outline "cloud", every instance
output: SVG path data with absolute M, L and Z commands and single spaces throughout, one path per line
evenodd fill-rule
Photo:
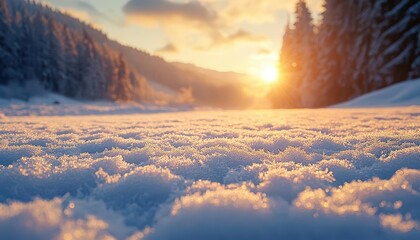
M 91 15 L 95 17 L 101 18 L 104 17 L 106 18 L 106 16 L 102 13 L 97 10 L 94 6 L 89 3 L 82 1 L 77 1 L 76 3 L 75 1 L 75 6 L 81 10 L 85 10 L 87 12 Z
M 199 2 L 173 2 L 165 0 L 130 0 L 123 8 L 124 13 L 132 17 L 142 17 L 151 18 L 155 19 L 159 21 L 163 21 L 166 19 L 175 19 L 203 24 L 205 25 L 212 24 L 216 20 L 217 16 L 212 10 L 206 7 Z
M 91 4 L 87 2 L 83 1 L 78 1 L 74 3 L 74 6 L 78 9 L 86 12 L 93 18 L 98 19 L 102 19 L 114 24 L 118 25 L 122 25 L 122 22 L 114 19 L 107 15 L 101 12 Z
M 173 2 L 165 0 L 131 0 L 123 7 L 123 11 L 131 22 L 145 26 L 162 26 L 168 34 L 177 45 L 187 45 L 197 50 L 205 50 L 222 47 L 235 45 L 240 43 L 264 41 L 267 38 L 252 33 L 240 28 L 234 24 L 231 24 L 229 19 L 225 18 L 222 13 L 225 6 L 225 2 L 221 8 L 217 1 L 195 1 Z M 169 45 L 162 49 L 165 54 L 169 49 L 172 53 L 173 47 Z
M 163 48 L 156 50 L 157 53 L 164 54 L 174 54 L 179 52 L 179 50 L 177 46 L 176 45 L 172 43 L 168 43 L 168 44 L 163 47 Z
M 235 22 L 260 23 L 273 22 L 276 20 L 276 16 L 279 10 L 293 9 L 294 1 L 261 0 L 259 1 L 251 0 L 231 0 L 227 6 L 223 10 L 222 14 L 225 18 Z
M 124 13 L 130 16 L 153 18 L 159 21 L 165 21 L 161 18 L 177 18 L 186 21 L 190 21 L 199 22 L 205 24 L 215 24 L 230 25 L 242 22 L 256 23 L 271 22 L 275 21 L 277 15 L 279 10 L 293 10 L 294 4 L 293 0 L 286 1 L 268 0 L 262 0 L 258 1 L 252 0 L 232 0 L 228 1 L 222 0 L 188 0 L 180 2 L 165 0 L 130 0 L 123 8 Z
M 118 25 L 123 25 L 122 21 L 115 19 L 108 15 L 98 10 L 95 6 L 88 2 L 80 0 L 81 1 L 65 0 L 38 0 L 38 1 L 51 4 L 59 8 L 73 16 L 80 19 L 91 23 L 95 26 L 99 26 L 101 24 L 97 21 L 106 21 L 113 24 Z
M 282 1 L 274 0 L 261 0 L 257 1 L 253 0 L 230 0 L 222 12 L 223 16 L 231 21 L 240 22 L 244 22 L 256 24 L 260 24 L 270 22 L 275 22 L 278 16 L 279 12 L 293 12 L 297 1 L 293 0 L 286 0 Z M 323 2 L 325 2 L 321 0 L 306 0 L 309 7 L 313 13 L 321 11 Z M 223 0 L 211 0 L 209 1 L 222 2 L 226 2 Z
M 223 47 L 237 45 L 235 44 L 246 43 L 250 43 L 261 42 L 267 40 L 266 36 L 257 35 L 242 29 L 238 30 L 232 34 L 225 36 L 220 33 L 215 34 L 210 44 L 204 46 L 200 46 L 195 49 L 199 50 L 206 50 Z
M 264 48 L 262 48 L 258 50 L 258 55 L 268 55 L 272 53 L 272 51 Z
M 227 43 L 232 43 L 240 41 L 244 42 L 245 41 L 251 41 L 253 42 L 258 41 L 262 41 L 266 39 L 264 36 L 256 35 L 242 29 L 239 30 L 233 34 L 228 36 L 227 38 L 223 39 L 224 41 L 222 42 Z

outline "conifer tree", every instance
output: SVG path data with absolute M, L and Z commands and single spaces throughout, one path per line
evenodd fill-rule
M 287 82 L 298 89 L 297 94 L 303 107 L 321 107 L 347 100 L 365 93 L 403 81 L 420 77 L 420 2 L 413 0 L 403 0 L 399 1 L 389 0 L 325 0 L 322 20 L 312 38 L 301 36 L 311 36 L 303 29 L 310 29 L 307 21 L 303 21 L 308 14 L 301 14 L 306 12 L 303 1 L 299 0 L 297 4 L 296 21 L 293 28 L 287 27 L 280 60 Z M 273 103 L 278 103 L 281 94 L 277 94 Z M 311 45 L 316 46 L 314 51 L 306 50 Z M 296 64 L 296 68 L 290 68 L 290 63 Z M 312 40 L 312 44 L 307 44 Z
M 414 78 L 419 77 L 414 74 L 409 74 L 418 69 L 413 64 L 418 56 L 419 49 L 420 15 L 420 2 L 413 0 L 404 0 L 400 1 L 386 0 L 377 0 L 373 6 L 371 23 L 375 26 L 372 33 L 372 45 L 369 52 L 369 69 L 371 73 L 367 80 L 369 85 L 370 90 L 381 88 L 397 82 L 405 81 L 410 77 Z
M 131 74 L 132 70 L 127 63 L 124 55 L 120 54 L 105 44 L 94 39 L 91 34 L 99 34 L 94 29 L 50 8 L 31 1 L 15 0 L 11 1 L 5 0 L 0 0 L 0 84 L 7 85 L 12 83 L 16 85 L 25 86 L 29 82 L 36 82 L 46 90 L 77 98 L 90 99 L 132 100 L 138 94 L 133 87 L 133 82 L 136 82 L 136 86 L 140 86 L 140 81 L 135 74 Z M 82 28 L 74 27 L 74 25 L 81 26 Z
M 280 70 L 282 77 L 277 87 L 277 89 L 272 92 L 272 98 L 276 98 L 274 104 L 277 107 L 287 108 L 302 107 L 302 88 L 307 85 L 304 82 L 305 77 L 311 70 L 314 65 L 311 59 L 314 59 L 315 55 L 314 43 L 315 37 L 313 19 L 305 1 L 303 0 L 299 0 L 296 5 L 295 13 L 296 15 L 296 21 L 291 29 L 288 23 L 283 40 L 283 44 L 280 55 Z
M 12 18 L 10 14 L 9 7 L 6 0 L 0 0 L 0 84 L 6 84 L 11 81 L 18 77 L 16 71 L 17 71 L 16 52 L 15 39 L 13 39 L 14 34 L 12 26 Z

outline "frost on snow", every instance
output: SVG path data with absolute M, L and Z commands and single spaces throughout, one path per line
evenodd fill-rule
M 2 239 L 259 239 L 420 239 L 420 107 L 405 108 L 353 110 L 335 109 L 291 111 L 205 112 L 121 116 L 49 117 L 10 117 L 0 120 L 0 235 Z

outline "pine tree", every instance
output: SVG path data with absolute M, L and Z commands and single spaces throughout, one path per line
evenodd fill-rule
M 97 34 L 98 32 L 90 27 L 59 13 L 52 9 L 38 4 L 34 2 L 19 0 L 12 1 L 0 0 L 0 84 L 13 84 L 25 85 L 34 80 L 47 90 L 73 97 L 87 99 L 131 100 L 138 96 L 134 91 L 140 91 L 142 87 L 126 60 L 124 55 L 118 53 L 103 42 L 99 42 L 92 38 L 91 33 Z M 82 31 L 73 25 L 84 27 Z M 66 24 L 69 19 L 70 25 Z
M 293 78 L 293 84 L 299 89 L 300 95 L 302 95 L 301 90 L 305 77 L 307 73 L 312 67 L 312 61 L 314 54 L 314 31 L 313 20 L 310 12 L 304 0 L 299 0 L 296 6 L 296 21 L 294 25 L 293 36 L 294 44 L 295 46 L 293 50 L 294 52 L 293 67 L 295 72 Z
M 419 42 L 420 2 L 413 0 L 404 0 L 400 1 L 386 0 L 379 0 L 375 2 L 372 11 L 372 23 L 375 27 L 372 36 L 372 45 L 369 52 L 369 68 L 371 75 L 367 78 L 369 89 L 372 90 L 384 87 L 394 83 L 406 80 L 410 77 L 416 77 L 415 74 L 411 76 L 412 70 L 412 65 L 418 55 Z
M 13 28 L 11 28 L 12 22 L 12 18 L 10 14 L 9 7 L 6 0 L 0 0 L 0 84 L 7 84 L 11 81 L 16 80 L 18 77 L 17 71 L 16 52 L 16 47 L 14 44 L 15 40 L 13 39 L 14 33 Z
M 46 89 L 51 90 L 54 88 L 54 84 L 50 78 L 52 69 L 48 66 L 48 60 L 50 57 L 50 52 L 48 48 L 48 43 L 49 39 L 47 39 L 48 30 L 47 27 L 47 20 L 44 15 L 40 12 L 36 12 L 32 19 L 30 21 L 30 33 L 29 31 L 31 41 L 30 42 L 28 51 L 29 59 L 31 66 L 34 72 L 34 76 L 31 78 L 40 82 Z
M 77 41 L 76 47 L 77 53 L 76 75 L 75 82 L 76 82 L 78 91 L 77 91 L 75 96 L 79 98 L 89 98 L 93 94 L 90 86 L 89 85 L 89 79 L 92 69 L 91 70 L 93 59 L 93 42 L 88 34 L 85 29 L 82 32 L 81 40 Z
M 63 56 L 63 51 L 64 47 L 62 44 L 63 40 L 60 37 L 59 31 L 60 31 L 59 27 L 55 21 L 48 15 L 46 28 L 47 30 L 45 35 L 46 37 L 46 47 L 47 53 L 45 57 L 46 59 L 47 70 L 44 75 L 44 79 L 51 84 L 51 90 L 55 92 L 59 92 L 61 82 L 63 82 L 65 78 L 65 68 Z
M 350 53 L 349 57 L 351 60 L 351 65 L 347 66 L 352 70 L 352 72 L 350 80 L 352 85 L 354 96 L 358 96 L 369 91 L 368 83 L 366 80 L 371 73 L 370 72 L 368 67 L 369 61 L 369 50 L 372 44 L 372 31 L 374 31 L 374 27 L 371 20 L 372 16 L 371 12 L 372 12 L 374 1 L 371 0 L 367 1 L 362 0 L 358 0 L 354 2 L 353 8 L 353 12 L 355 12 L 355 34 L 354 40 L 351 47 L 352 51 Z
M 313 61 L 315 57 L 315 50 L 314 46 L 315 36 L 313 21 L 311 14 L 304 0 L 299 0 L 296 6 L 295 15 L 296 13 L 296 20 L 292 29 L 288 23 L 283 40 L 283 44 L 280 55 L 280 71 L 282 75 L 282 78 L 275 90 L 272 92 L 272 96 L 275 100 L 274 103 L 275 107 L 290 108 L 301 107 L 303 98 L 302 92 L 307 90 L 310 79 L 309 75 L 315 71 L 314 68 L 315 66 Z
M 20 68 L 22 78 L 20 80 L 21 82 L 36 79 L 36 73 L 34 68 L 36 67 L 36 60 L 39 56 L 39 40 L 35 38 L 33 22 L 27 9 L 23 9 L 16 14 L 16 26 L 18 30 L 15 36 L 19 46 L 17 50 L 18 60 L 18 65 Z
M 319 28 L 319 32 L 317 38 L 319 51 L 317 59 L 317 63 L 321 66 L 318 74 L 313 76 L 317 85 L 318 90 L 316 106 L 325 106 L 349 99 L 354 93 L 351 80 L 353 73 L 351 57 L 356 35 L 356 24 L 355 6 L 352 1 L 326 0 L 324 5 L 325 9 L 322 15 L 322 23 Z
M 70 30 L 67 25 L 63 25 L 62 29 L 63 33 L 63 45 L 62 43 L 63 48 L 64 67 L 65 65 L 64 74 L 64 78 L 62 84 L 59 84 L 59 92 L 67 96 L 74 97 L 76 96 L 78 86 L 77 81 L 79 72 L 77 68 L 78 68 L 78 59 L 75 41 L 75 37 Z
M 297 91 L 298 89 L 295 83 L 296 75 L 298 73 L 297 69 L 296 56 L 294 49 L 298 46 L 295 43 L 294 33 L 294 29 L 292 29 L 289 22 L 288 22 L 283 39 L 282 48 L 280 52 L 280 57 L 279 72 L 281 73 L 282 77 L 271 92 L 271 98 L 273 102 L 273 107 L 280 108 L 292 108 L 300 106 L 299 101 L 300 103 L 299 95 Z
M 117 91 L 116 89 L 117 100 L 121 100 L 126 101 L 133 98 L 132 93 L 132 88 L 130 80 L 130 71 L 124 58 L 121 52 L 118 56 L 118 66 L 117 64 L 118 73 L 116 81 L 117 81 Z

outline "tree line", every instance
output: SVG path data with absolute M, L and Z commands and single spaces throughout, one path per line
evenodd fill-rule
M 368 92 L 410 79 L 420 78 L 420 2 L 416 0 L 325 0 L 320 22 L 315 24 L 309 8 L 304 0 L 299 0 L 296 5 L 294 24 L 288 24 L 284 33 L 279 66 L 282 78 L 270 93 L 273 105 L 278 108 L 315 107 L 322 107 L 348 100 Z

